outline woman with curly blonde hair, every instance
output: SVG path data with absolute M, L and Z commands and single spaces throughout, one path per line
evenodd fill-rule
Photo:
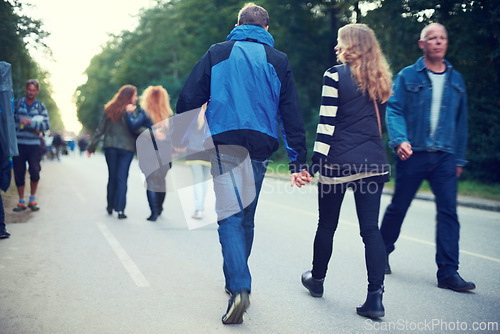
M 314 253 L 311 271 L 306 271 L 302 276 L 302 283 L 314 297 L 321 297 L 324 291 L 323 285 L 333 248 L 333 238 L 338 222 L 342 202 L 347 189 L 353 189 L 362 240 L 365 246 L 365 257 L 368 280 L 368 294 L 365 303 L 357 307 L 357 314 L 373 318 L 383 317 L 385 313 L 382 301 L 385 261 L 385 248 L 378 226 L 380 200 L 384 183 L 389 180 L 389 168 L 382 139 L 381 119 L 383 119 L 387 100 L 391 94 L 391 74 L 387 63 L 373 32 L 368 26 L 361 24 L 350 24 L 338 29 L 338 44 L 335 48 L 340 65 L 328 69 L 324 75 L 320 113 L 312 164 L 309 169 L 311 176 L 319 171 L 318 182 L 319 219 L 313 247 Z
M 135 137 L 129 130 L 126 121 L 126 110 L 132 108 L 138 100 L 136 87 L 129 85 L 124 85 L 104 107 L 105 111 L 97 128 L 91 138 L 87 150 L 87 154 L 90 158 L 91 153 L 94 153 L 101 137 L 104 137 L 103 142 L 103 148 L 108 168 L 107 201 L 107 211 L 110 216 L 114 209 L 118 214 L 119 219 L 127 218 L 124 212 L 126 204 L 127 183 L 130 165 L 132 161 L 135 151 Z
M 140 104 L 142 109 L 135 109 L 128 110 L 127 122 L 130 130 L 139 134 L 149 129 L 152 141 L 153 139 L 156 146 L 158 140 L 167 140 L 168 123 L 167 119 L 174 115 L 170 105 L 168 93 L 164 87 L 160 86 L 149 86 L 144 91 L 140 99 Z M 151 210 L 151 215 L 146 219 L 150 221 L 156 221 L 163 209 L 163 204 L 166 194 L 166 184 L 165 177 L 171 166 L 171 162 L 165 165 L 160 164 L 159 168 L 151 173 L 145 172 L 149 168 L 145 168 L 143 159 L 139 159 L 139 165 L 141 169 L 146 175 L 147 195 L 148 202 Z M 162 144 L 162 148 L 171 147 L 168 145 Z

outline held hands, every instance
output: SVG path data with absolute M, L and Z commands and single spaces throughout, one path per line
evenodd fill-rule
M 310 182 L 314 179 L 305 169 L 301 169 L 303 170 L 301 172 L 293 173 L 291 175 L 291 186 L 292 188 L 294 184 L 299 188 L 306 184 Z
M 404 161 L 410 158 L 413 153 L 411 144 L 407 142 L 402 142 L 397 148 L 396 152 L 399 158 Z
M 92 153 L 88 151 L 86 151 L 86 154 L 89 159 L 93 153 Z

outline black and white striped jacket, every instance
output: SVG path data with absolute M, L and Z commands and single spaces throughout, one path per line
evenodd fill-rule
M 312 175 L 320 170 L 319 182 L 326 183 L 343 183 L 369 177 L 377 176 L 387 176 L 390 168 L 378 127 L 377 115 L 374 104 L 367 94 L 363 94 L 359 89 L 347 65 L 338 65 L 327 70 L 324 75 L 319 123 L 317 129 L 317 136 L 314 148 L 314 152 L 309 170 Z M 378 104 L 381 120 L 383 120 L 386 104 Z M 386 177 L 381 182 L 386 181 Z

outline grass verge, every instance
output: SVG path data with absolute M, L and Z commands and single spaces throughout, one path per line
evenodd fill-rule
M 10 186 L 6 192 L 1 194 L 4 207 L 5 217 L 5 222 L 6 224 L 27 222 L 32 215 L 32 211 L 28 209 L 20 212 L 14 212 L 13 209 L 18 203 L 18 195 L 16 186 L 12 182 Z
M 488 184 L 470 180 L 459 180 L 458 187 L 458 194 L 460 195 L 481 198 L 492 200 L 500 201 L 500 184 L 496 183 Z M 271 175 L 278 175 L 289 176 L 288 164 L 277 162 L 271 162 L 269 164 L 267 173 Z M 419 189 L 419 192 L 431 192 L 430 184 L 425 180 Z M 390 189 L 394 189 L 394 179 L 392 178 L 385 186 Z

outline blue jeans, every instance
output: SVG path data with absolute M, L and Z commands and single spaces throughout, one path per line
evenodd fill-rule
M 260 191 L 267 167 L 267 161 L 253 160 L 243 158 L 218 152 L 211 156 L 211 172 L 213 177 L 219 228 L 218 226 L 219 240 L 221 244 L 226 288 L 234 295 L 243 290 L 251 291 L 251 277 L 248 265 L 248 259 L 250 255 L 254 236 L 254 217 Z
M 134 152 L 121 149 L 111 148 L 105 148 L 104 151 L 106 160 L 108 167 L 107 201 L 108 208 L 114 209 L 116 211 L 124 211 L 126 204 L 127 183 L 130 165 L 134 155 Z
M 195 210 L 203 210 L 204 206 L 204 203 L 206 195 L 207 187 L 207 183 L 205 182 L 208 178 L 208 174 L 210 169 L 209 167 L 201 164 L 191 164 L 190 167 L 192 172 L 195 203 Z
M 459 231 L 460 227 L 457 214 L 457 184 L 455 155 L 444 152 L 420 152 L 416 151 L 406 162 L 396 158 L 396 172 L 395 189 L 391 203 L 387 208 L 381 226 L 381 231 L 387 254 L 391 253 L 395 248 L 394 244 L 399 236 L 404 218 L 411 203 L 423 180 L 427 179 L 435 196 L 437 211 L 436 244 L 437 248 L 436 261 L 438 267 L 437 278 L 441 280 L 457 272 L 459 263 Z
M 383 240 L 378 229 L 378 221 L 380 206 L 380 200 L 384 184 L 372 182 L 362 179 L 353 182 L 341 184 L 326 184 L 318 183 L 318 192 L 319 220 L 313 247 L 314 249 L 312 274 L 314 278 L 320 279 L 325 277 L 328 265 L 333 249 L 333 237 L 338 225 L 341 206 L 348 187 L 353 188 L 357 215 L 360 228 L 360 232 L 365 248 L 365 258 L 368 280 L 368 292 L 379 290 L 382 286 L 384 281 L 384 270 L 386 258 Z

